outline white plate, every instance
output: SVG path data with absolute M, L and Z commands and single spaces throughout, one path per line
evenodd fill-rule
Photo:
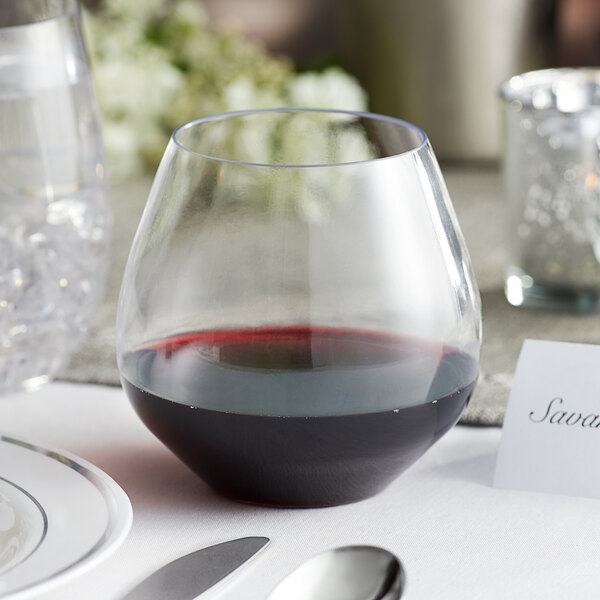
M 50 450 L 0 434 L 0 598 L 14 600 L 34 597 L 41 592 L 92 567 L 118 547 L 130 530 L 132 519 L 132 508 L 127 495 L 113 480 L 95 466 L 67 452 Z

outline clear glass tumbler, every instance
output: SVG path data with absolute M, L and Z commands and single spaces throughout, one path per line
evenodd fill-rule
M 176 130 L 164 154 L 131 250 L 122 285 L 117 322 L 118 361 L 123 384 L 136 411 L 151 430 L 214 489 L 237 500 L 270 505 L 319 506 L 354 502 L 382 490 L 457 422 L 468 401 L 477 375 L 480 343 L 480 301 L 470 262 L 441 174 L 425 134 L 414 125 L 378 115 L 337 111 L 281 109 L 225 114 L 197 120 Z
M 82 337 L 101 297 L 107 266 L 109 230 L 109 201 L 99 117 L 80 25 L 78 4 L 73 0 L 0 0 L 0 391 L 17 388 L 34 389 L 46 382 L 64 365 Z

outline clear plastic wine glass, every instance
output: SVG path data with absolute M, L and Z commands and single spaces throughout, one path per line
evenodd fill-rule
M 16 389 L 35 390 L 51 379 L 66 363 L 85 333 L 102 295 L 108 260 L 110 208 L 99 116 L 80 24 L 79 6 L 75 0 L 0 0 L 0 392 Z
M 324 506 L 353 502 L 373 495 L 386 487 L 456 423 L 466 406 L 477 376 L 480 345 L 480 300 L 470 260 L 438 165 L 424 131 L 404 121 L 368 113 L 302 109 L 276 109 L 232 113 L 202 118 L 176 129 L 166 150 L 132 246 L 121 289 L 117 321 L 117 354 L 123 385 L 137 413 L 153 433 L 217 492 L 240 501 L 279 506 Z

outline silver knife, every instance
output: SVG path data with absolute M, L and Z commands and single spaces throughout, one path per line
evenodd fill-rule
M 192 600 L 226 577 L 246 562 L 269 543 L 269 539 L 265 537 L 246 537 L 229 541 L 198 550 L 177 559 L 158 569 L 124 596 L 121 600 Z

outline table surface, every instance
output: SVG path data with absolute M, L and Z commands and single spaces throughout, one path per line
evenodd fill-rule
M 597 573 L 600 566 L 599 500 L 494 489 L 492 483 L 501 428 L 457 426 L 382 494 L 357 504 L 323 509 L 273 509 L 243 505 L 218 497 L 161 445 L 141 424 L 120 388 L 96 385 L 55 382 L 36 393 L 6 395 L 0 403 L 0 417 L 3 433 L 69 451 L 96 464 L 119 483 L 131 499 L 134 512 L 133 529 L 123 545 L 100 565 L 36 599 L 41 600 L 116 600 L 137 581 L 166 562 L 192 550 L 240 536 L 257 535 L 271 537 L 272 543 L 258 558 L 221 585 L 202 596 L 208 600 L 263 600 L 279 580 L 305 559 L 322 550 L 344 544 L 378 544 L 398 553 L 407 571 L 408 585 L 405 597 L 409 600 L 484 598 L 488 600 L 511 598 L 585 600 L 598 597 Z

